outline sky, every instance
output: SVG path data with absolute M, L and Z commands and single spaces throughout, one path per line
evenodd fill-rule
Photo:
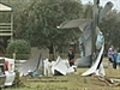
M 103 6 L 103 8 L 105 4 L 109 1 L 111 1 L 114 5 L 113 9 L 115 9 L 120 12 L 120 0 L 100 0 L 100 6 Z M 89 2 L 89 1 L 93 3 L 95 1 L 93 0 L 81 0 L 83 4 L 85 4 Z

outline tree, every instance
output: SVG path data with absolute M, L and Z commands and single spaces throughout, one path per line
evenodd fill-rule
M 60 50 L 59 47 L 64 47 L 62 46 L 68 45 L 69 41 L 71 41 L 72 34 L 73 30 L 61 30 L 57 29 L 57 26 L 61 24 L 63 21 L 82 17 L 82 15 L 83 11 L 81 2 L 80 2 L 73 0 L 65 1 L 67 0 L 36 0 L 36 1 L 29 2 L 31 3 L 20 13 L 22 13 L 23 11 L 23 15 L 21 14 L 20 15 L 22 16 L 20 17 L 22 22 L 17 24 L 21 25 L 21 28 L 18 28 L 24 32 L 24 34 L 21 34 L 21 37 L 24 38 L 31 43 L 32 46 L 36 46 L 42 48 L 44 47 L 49 49 L 51 55 L 52 53 L 53 55 L 53 49 L 55 46 L 59 48 L 57 49 Z M 21 24 L 22 23 L 24 24 Z M 17 32 L 16 33 L 17 35 Z
M 93 15 L 93 4 L 90 2 L 88 3 L 83 6 L 84 8 L 84 13 L 83 14 L 84 18 L 88 18 L 91 19 Z
M 116 49 L 117 48 L 120 48 L 119 45 L 120 47 L 119 37 L 120 39 L 120 33 L 119 35 L 120 31 L 120 18 L 119 13 L 116 12 L 116 11 L 112 11 L 107 15 L 106 19 L 105 17 L 103 21 L 100 25 L 101 31 L 102 31 L 105 38 L 106 47 L 106 51 L 110 45 L 114 45 Z
M 29 43 L 24 40 L 14 40 L 16 41 L 12 41 L 11 44 L 10 42 L 6 49 L 8 56 L 12 58 L 13 57 L 13 53 L 16 53 L 16 59 L 23 59 L 24 60 L 29 59 L 31 52 L 31 47 Z
M 21 12 L 26 4 L 27 4 L 29 0 L 24 0 L 24 3 L 19 0 L 0 0 L 0 3 L 2 3 L 8 6 L 12 7 L 13 12 L 12 12 L 14 16 L 13 17 L 13 25 L 14 23 L 13 29 L 13 33 L 14 35 L 19 35 L 19 37 L 23 35 L 21 34 L 24 33 L 24 32 L 21 33 L 21 29 L 22 29 L 25 23 L 23 25 L 23 20 L 19 17 L 23 16 L 22 12 Z M 3 54 L 2 57 L 6 52 L 6 48 L 8 44 L 9 40 L 10 42 L 11 36 L 6 36 L 2 37 L 1 35 L 0 44 L 0 55 L 2 53 Z M 10 23 L 11 21 L 11 12 L 0 12 L 0 23 Z M 10 28 L 5 27 L 7 28 L 1 27 L 0 29 L 6 29 L 6 30 Z M 20 34 L 14 34 L 15 33 L 17 32 Z M 19 27 L 19 31 L 18 29 Z M 17 24 L 18 23 L 20 24 Z

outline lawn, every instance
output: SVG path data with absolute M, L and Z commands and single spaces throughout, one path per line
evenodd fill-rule
M 120 86 L 110 86 L 104 82 L 99 80 L 99 79 L 93 76 L 86 77 L 82 77 L 81 74 L 82 73 L 88 69 L 89 68 L 78 68 L 76 73 L 67 74 L 66 76 L 59 76 L 43 77 L 36 78 L 24 77 L 20 78 L 24 85 L 25 86 L 15 87 L 8 87 L 3 90 L 120 90 Z M 115 78 L 119 78 L 120 80 L 120 69 L 116 70 L 115 70 L 110 66 L 109 68 L 105 68 L 106 76 L 108 77 Z

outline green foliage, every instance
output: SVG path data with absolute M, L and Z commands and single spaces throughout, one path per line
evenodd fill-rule
M 13 41 L 10 43 L 9 44 L 7 48 L 6 47 L 7 54 L 11 57 L 13 57 L 13 53 L 16 53 L 16 59 L 24 59 L 22 60 L 27 59 L 29 59 L 31 52 L 31 47 L 29 43 L 24 40 L 17 40 Z
M 59 25 L 63 22 L 67 20 L 75 19 L 80 18 L 91 18 L 92 16 L 92 6 L 94 6 L 90 3 L 87 4 L 83 6 L 80 0 L 21 0 L 1 0 L 1 2 L 8 4 L 13 7 L 14 21 L 14 27 L 13 25 L 14 31 L 14 38 L 19 39 L 24 39 L 30 43 L 32 47 L 33 46 L 36 46 L 41 48 L 45 47 L 46 48 L 50 47 L 51 43 L 52 44 L 59 48 L 58 49 L 66 47 L 69 43 L 69 42 L 73 41 L 78 40 L 77 35 L 73 33 L 76 32 L 77 32 L 79 36 L 79 32 L 76 31 L 76 29 L 68 30 L 60 30 L 56 28 Z M 120 13 L 116 13 L 115 11 L 112 11 L 103 21 L 100 26 L 100 28 L 102 31 L 105 37 L 107 44 L 112 44 L 119 48 L 120 44 L 119 40 L 120 36 Z M 3 18 L 6 20 L 10 16 L 7 16 L 7 18 Z M 3 16 L 4 17 L 0 17 L 1 18 L 5 17 Z
M 84 18 L 88 18 L 91 19 L 93 15 L 93 5 L 90 1 L 89 3 L 83 6 L 84 7 L 84 11 L 83 16 Z
M 103 34 L 105 37 L 105 41 L 107 45 L 107 49 L 110 45 L 114 45 L 116 49 L 117 48 L 120 48 L 120 40 L 119 42 L 120 34 L 120 21 L 119 17 L 120 19 L 119 13 L 117 13 L 113 11 L 112 11 L 108 14 L 110 15 L 107 15 L 106 19 L 105 17 L 102 23 L 100 24 L 100 28 L 103 33 Z
M 73 0 L 68 1 L 64 0 L 60 1 L 62 0 L 35 0 L 37 1 L 32 1 L 25 7 L 21 13 L 19 13 L 20 22 L 17 21 L 17 26 L 15 30 L 17 30 L 16 34 L 15 34 L 17 38 L 24 38 L 28 41 L 30 42 L 31 46 L 35 46 L 43 48 L 43 47 L 47 48 L 52 44 L 57 46 L 58 47 L 59 47 L 64 44 L 68 45 L 68 42 L 65 41 L 70 41 L 74 38 L 70 38 L 74 36 L 72 32 L 74 31 L 72 30 L 60 30 L 56 28 L 59 25 L 63 22 L 67 20 L 74 19 L 82 17 L 82 15 L 83 11 L 81 2 L 80 2 Z M 19 34 L 20 30 L 22 34 L 21 35 Z M 71 34 L 72 33 L 72 36 Z

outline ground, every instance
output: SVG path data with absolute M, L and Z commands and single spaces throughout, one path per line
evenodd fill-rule
M 66 76 L 58 76 L 42 77 L 36 78 L 24 77 L 20 78 L 24 85 L 19 87 L 8 87 L 3 90 L 120 90 L 120 86 L 110 86 L 104 82 L 100 80 L 94 76 L 84 77 L 81 76 L 82 73 L 88 69 L 89 68 L 78 68 L 76 73 L 67 74 Z M 120 80 L 120 69 L 118 69 L 116 70 L 112 68 L 112 66 L 108 67 L 110 68 L 105 68 L 106 76 L 108 77 L 115 78 L 119 78 Z

